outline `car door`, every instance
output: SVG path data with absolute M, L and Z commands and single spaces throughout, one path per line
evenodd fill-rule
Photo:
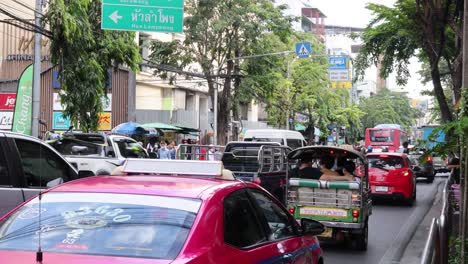
M 8 212 L 24 201 L 23 193 L 19 185 L 18 170 L 13 166 L 15 158 L 17 155 L 17 153 L 12 152 L 8 143 L 7 138 L 0 134 L 0 217 Z
M 275 244 L 278 250 L 279 256 L 284 264 L 298 264 L 317 263 L 318 259 L 318 255 L 313 253 L 319 246 L 315 239 L 317 238 L 311 238 L 316 243 L 311 243 L 311 240 L 300 235 L 298 224 L 292 216 L 275 200 L 269 195 L 263 191 L 258 189 L 249 189 L 249 193 L 253 200 L 257 213 L 264 224 L 270 243 Z
M 20 157 L 20 167 L 22 171 L 23 178 L 22 183 L 24 197 L 26 200 L 39 193 L 40 190 L 47 188 L 47 184 L 62 177 L 63 181 L 68 181 L 77 178 L 76 172 L 72 166 L 68 163 L 58 154 L 49 147 L 34 141 L 20 138 L 15 138 L 14 141 Z
M 251 199 L 244 188 L 230 194 L 223 200 L 223 216 L 224 242 L 223 263 L 259 263 L 280 264 L 284 263 L 279 249 L 276 243 L 268 240 L 267 234 L 263 224 L 261 223 Z

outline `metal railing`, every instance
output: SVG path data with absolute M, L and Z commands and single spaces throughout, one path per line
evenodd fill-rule
M 446 182 L 443 191 L 443 200 L 441 213 L 439 217 L 433 218 L 425 247 L 422 255 L 421 264 L 430 264 L 435 263 L 446 264 L 448 263 L 449 243 L 449 236 L 451 232 L 451 227 L 454 201 L 451 189 L 452 189 L 453 179 L 451 174 Z

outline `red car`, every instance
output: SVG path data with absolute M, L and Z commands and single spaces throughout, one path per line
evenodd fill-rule
M 153 163 L 152 168 L 163 168 L 160 175 L 98 176 L 72 181 L 48 190 L 41 195 L 19 206 L 0 220 L 0 258 L 2 264 L 35 263 L 39 246 L 43 253 L 43 263 L 53 264 L 70 263 L 110 263 L 114 264 L 133 263 L 143 264 L 148 263 L 298 263 L 323 263 L 322 252 L 315 234 L 323 233 L 323 225 L 313 220 L 302 219 L 301 226 L 276 199 L 256 184 L 218 178 L 222 173 L 212 178 L 197 172 L 197 168 L 209 170 L 208 166 L 218 166 L 221 173 L 221 162 L 144 160 L 148 164 Z M 189 169 L 193 175 L 175 176 L 170 167 Z
M 370 183 L 372 196 L 377 198 L 382 197 L 389 197 L 395 199 L 401 199 L 409 204 L 413 204 L 416 199 L 416 178 L 414 173 L 411 168 L 411 163 L 406 154 L 390 152 L 384 152 L 382 153 L 370 153 L 366 155 L 369 163 L 369 181 Z

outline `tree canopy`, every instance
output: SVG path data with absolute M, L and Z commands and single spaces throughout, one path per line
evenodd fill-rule
M 372 97 L 363 99 L 358 107 L 366 114 L 362 118 L 362 123 L 365 128 L 371 128 L 378 124 L 388 123 L 393 124 L 399 124 L 409 130 L 416 118 L 421 117 L 422 113 L 418 110 L 410 107 L 409 98 L 396 92 L 389 91 L 388 89 L 384 89 Z
M 221 144 L 225 143 L 230 114 L 233 104 L 233 98 L 239 88 L 243 74 L 241 68 L 242 60 L 233 60 L 236 57 L 254 54 L 254 48 L 266 34 L 274 34 L 279 37 L 279 41 L 285 41 L 292 32 L 291 25 L 293 18 L 288 16 L 284 16 L 282 12 L 286 7 L 282 6 L 275 7 L 272 0 L 231 0 L 205 1 L 187 0 L 186 5 L 184 27 L 185 40 L 166 43 L 155 40 L 151 46 L 152 50 L 151 61 L 158 65 L 168 65 L 180 69 L 188 68 L 199 69 L 208 83 L 210 96 L 214 94 L 216 77 L 219 77 L 222 87 L 219 92 L 218 109 L 224 109 L 218 113 L 218 142 Z M 154 72 L 162 77 L 166 77 L 167 69 L 160 69 Z
M 356 67 L 358 76 L 362 77 L 366 68 L 373 64 L 381 64 L 380 76 L 387 78 L 392 71 L 397 73 L 397 82 L 405 85 L 410 74 L 407 67 L 410 58 L 417 55 L 420 59 L 430 65 L 430 74 L 434 89 L 434 93 L 441 111 L 442 122 L 451 122 L 454 117 L 443 90 L 441 80 L 440 61 L 446 62 L 453 84 L 452 89 L 457 101 L 461 96 L 461 61 L 462 57 L 461 46 L 461 28 L 463 1 L 445 0 L 441 1 L 423 0 L 398 0 L 392 8 L 378 4 L 368 4 L 367 7 L 375 17 L 365 29 L 361 36 L 364 43 L 356 60 Z
M 63 91 L 61 97 L 62 103 L 65 107 L 64 116 L 69 117 L 74 124 L 80 123 L 80 129 L 84 131 L 94 131 L 98 129 L 99 114 L 103 111 L 102 100 L 107 94 L 106 88 L 109 83 L 109 69 L 116 69 L 120 65 L 125 65 L 137 71 L 140 60 L 138 48 L 134 40 L 135 34 L 131 32 L 101 30 L 101 0 L 76 0 L 72 1 L 60 0 L 50 1 L 44 22 L 49 26 L 52 33 L 51 46 L 51 59 L 53 64 L 59 67 L 58 80 Z

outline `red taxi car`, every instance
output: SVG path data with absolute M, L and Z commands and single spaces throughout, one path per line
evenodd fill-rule
M 416 178 L 411 168 L 411 163 L 407 156 L 402 153 L 385 152 L 381 153 L 369 153 L 366 155 L 369 165 L 369 181 L 370 183 L 372 196 L 376 198 L 383 197 L 387 197 L 395 199 L 401 199 L 408 204 L 413 204 L 416 199 Z
M 0 220 L 0 257 L 2 264 L 35 263 L 37 250 L 41 249 L 44 264 L 74 263 L 110 263 L 114 264 L 133 263 L 204 263 L 323 263 L 322 253 L 316 235 L 323 232 L 323 225 L 313 220 L 302 219 L 301 226 L 276 199 L 256 184 L 238 181 L 222 170 L 222 162 L 141 160 L 129 160 L 124 170 L 128 176 L 103 176 L 86 178 L 66 183 L 46 191 L 41 195 L 19 206 Z M 164 168 L 159 170 L 156 176 L 153 168 Z M 183 168 L 191 172 L 175 172 Z M 140 175 L 128 175 L 129 171 Z

